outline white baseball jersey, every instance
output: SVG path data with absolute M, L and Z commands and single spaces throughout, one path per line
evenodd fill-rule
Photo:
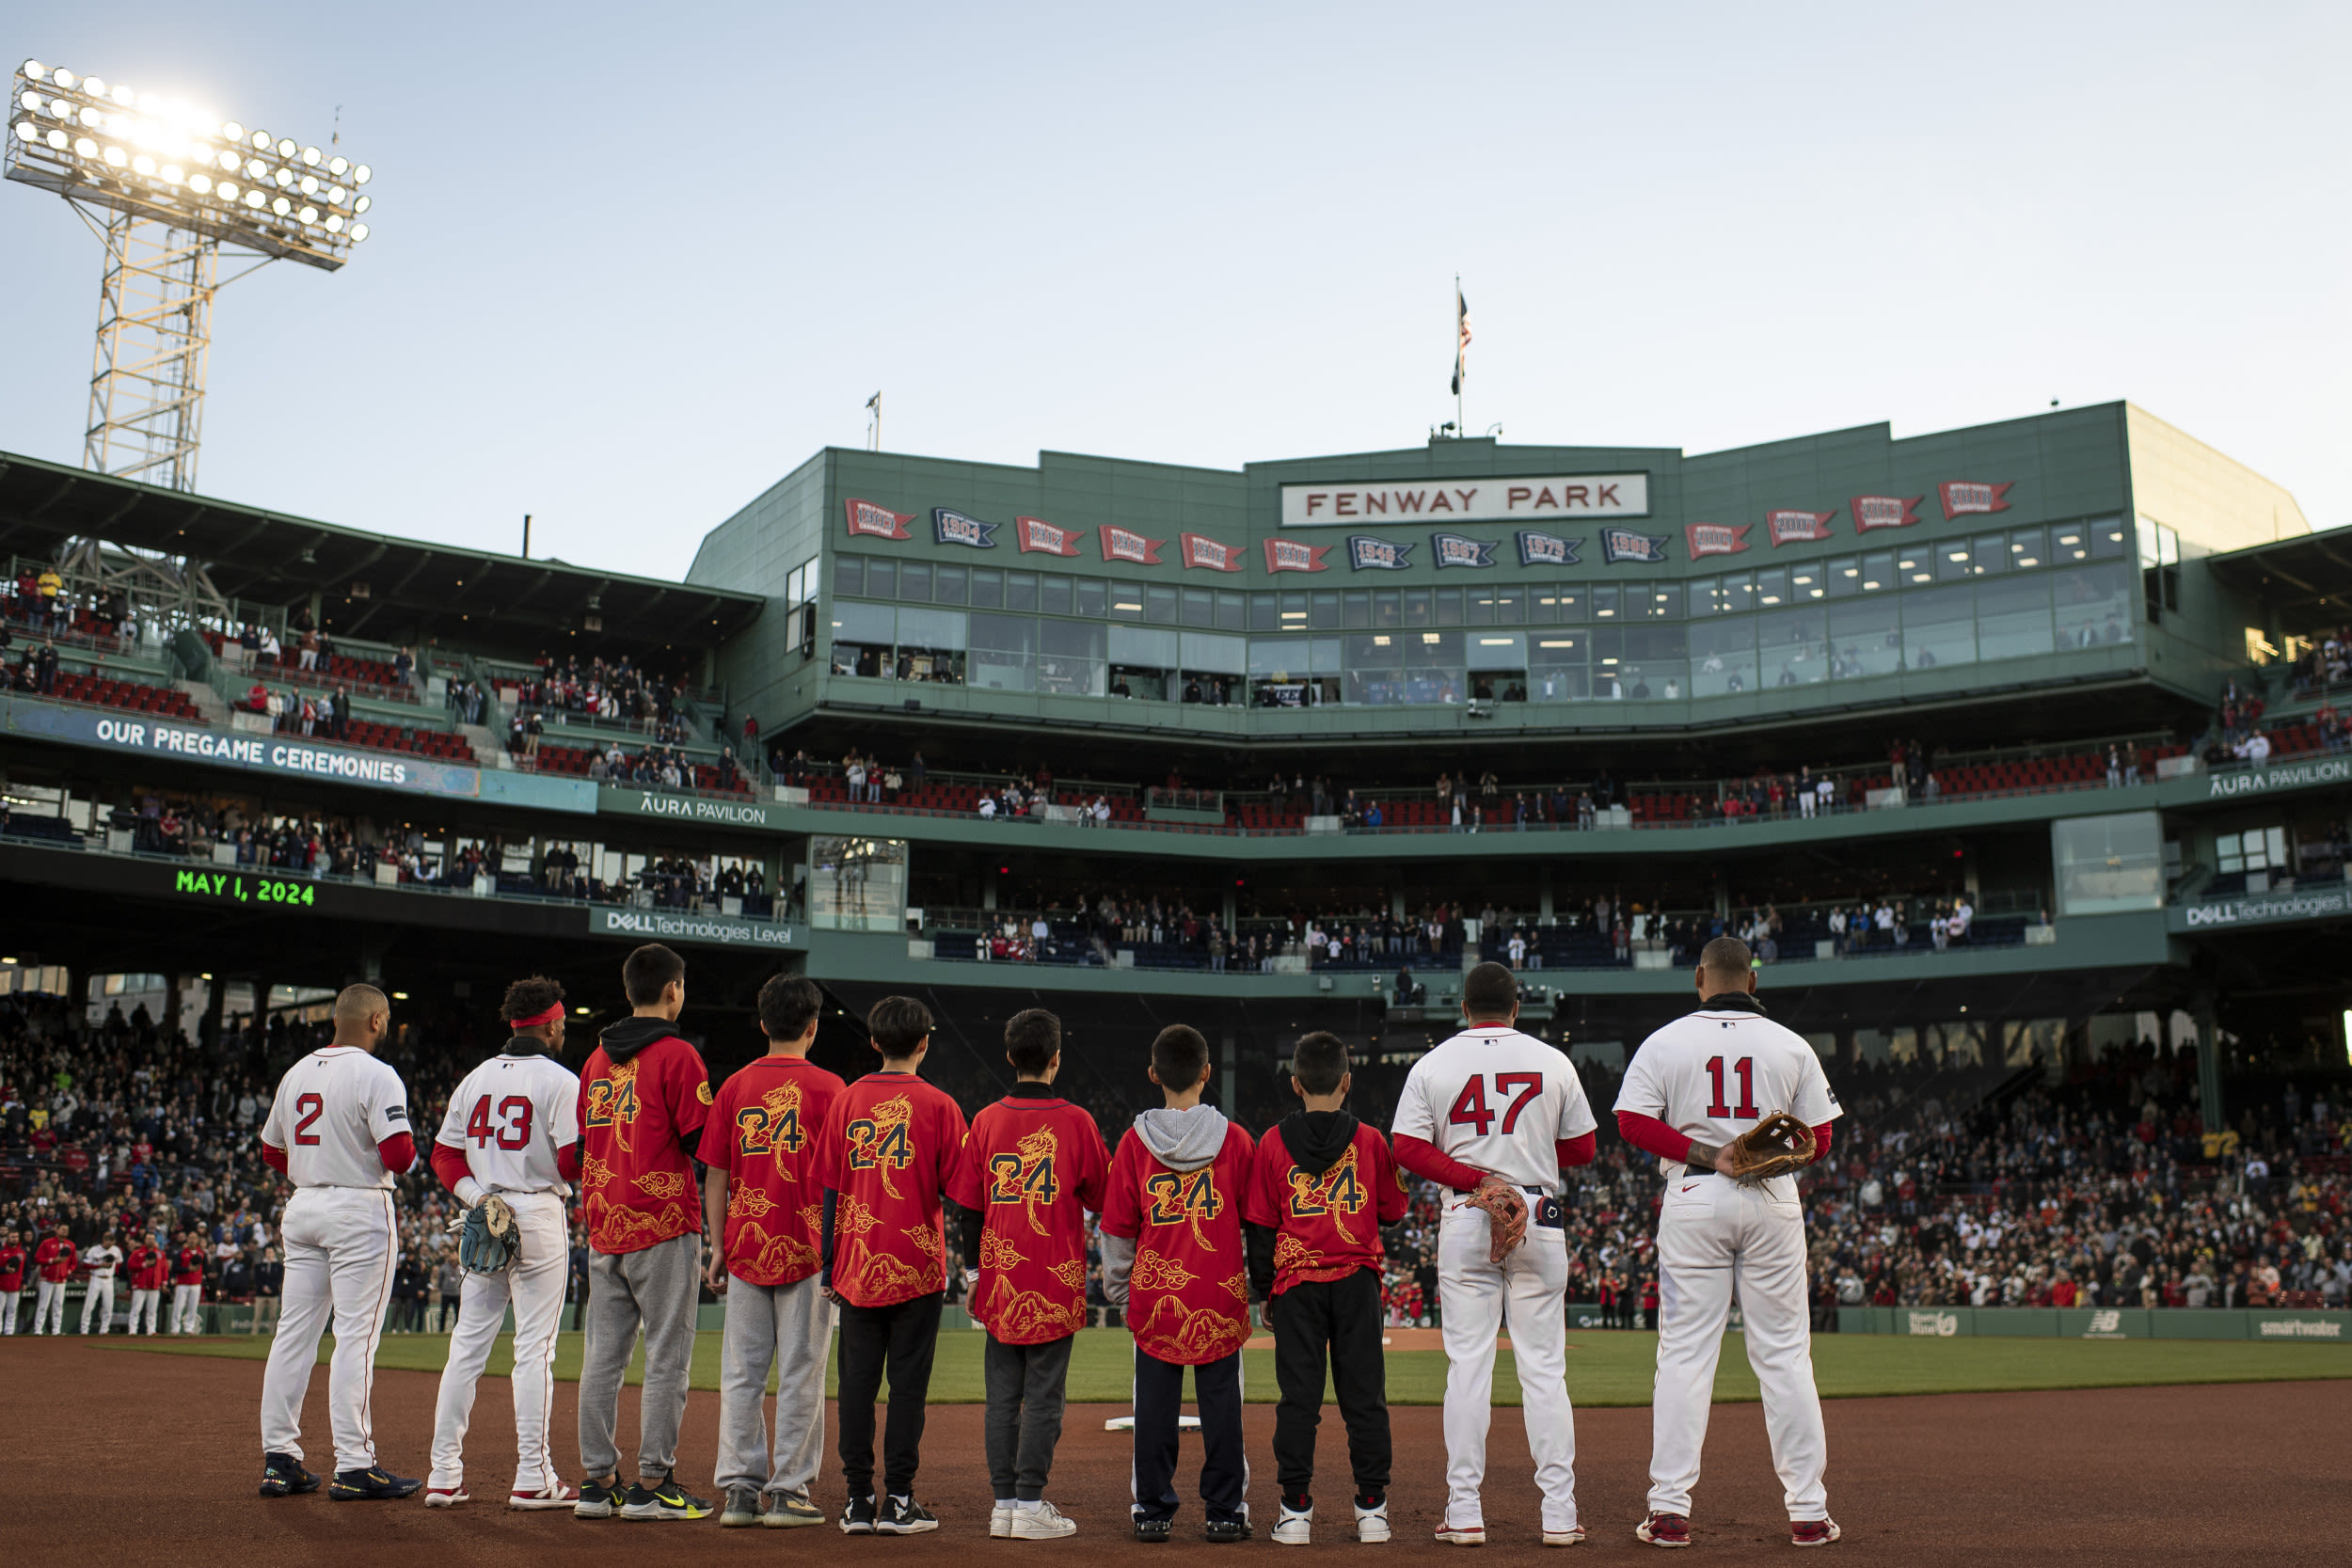
M 1717 1145 L 1730 1142 L 1773 1112 L 1787 1111 L 1810 1126 L 1821 1126 L 1843 1114 L 1814 1050 L 1804 1038 L 1768 1018 L 1743 1008 L 1728 1007 L 1693 1011 L 1653 1033 L 1637 1051 L 1622 1085 L 1614 1109 L 1653 1117 L 1692 1139 Z M 1682 1168 L 1661 1161 L 1669 1176 Z
M 103 1243 L 82 1251 L 79 1261 L 87 1266 L 91 1279 L 111 1279 L 123 1258 L 122 1252 L 118 1248 Z
M 502 1193 L 550 1192 L 565 1196 L 570 1189 L 557 1172 L 557 1149 L 577 1140 L 579 1077 L 556 1059 L 535 1049 L 494 1056 L 471 1069 L 453 1095 L 437 1134 L 437 1143 L 464 1150 L 471 1176 L 484 1190 Z
M 1565 1053 L 1507 1024 L 1485 1023 L 1471 1025 L 1436 1047 L 1413 1065 L 1395 1109 L 1391 1132 L 1423 1139 L 1455 1160 L 1519 1185 L 1556 1194 L 1560 1180 L 1556 1143 L 1593 1132 L 1597 1123 L 1572 1063 Z
M 279 1083 L 262 1133 L 265 1143 L 287 1151 L 287 1177 L 297 1187 L 391 1188 L 394 1176 L 384 1167 L 377 1145 L 397 1134 L 411 1132 L 405 1088 L 396 1071 L 366 1051 L 330 1046 L 316 1051 L 294 1063 Z

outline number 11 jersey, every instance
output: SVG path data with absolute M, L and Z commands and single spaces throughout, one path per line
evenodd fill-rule
M 1817 1128 L 1843 1114 L 1815 1051 L 1806 1039 L 1748 1006 L 1703 1007 L 1663 1026 L 1641 1044 L 1628 1069 L 1614 1109 L 1651 1117 L 1688 1137 L 1714 1145 L 1727 1144 L 1751 1129 L 1764 1117 L 1782 1110 Z M 1793 1178 L 1776 1178 L 1769 1184 L 1778 1196 L 1794 1193 Z M 1681 1168 L 1661 1161 L 1669 1174 Z
M 1435 1047 L 1412 1066 L 1394 1113 L 1391 1134 L 1422 1139 L 1455 1160 L 1520 1186 L 1556 1195 L 1560 1181 L 1557 1144 L 1593 1132 L 1597 1125 L 1572 1063 L 1564 1052 L 1506 1023 L 1473 1024 Z

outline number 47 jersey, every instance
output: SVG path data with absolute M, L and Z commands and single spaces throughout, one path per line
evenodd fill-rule
M 1455 1160 L 1520 1186 L 1556 1194 L 1559 1182 L 1558 1143 L 1592 1132 L 1597 1125 L 1572 1064 L 1565 1053 L 1507 1024 L 1475 1024 L 1438 1045 L 1412 1066 L 1393 1117 L 1392 1135 L 1419 1137 Z
M 568 1186 L 557 1171 L 557 1151 L 577 1138 L 579 1078 L 555 1059 L 538 1051 L 498 1054 L 474 1068 L 453 1094 L 436 1141 L 464 1152 L 470 1174 L 483 1187 L 507 1193 L 541 1192 L 568 1193 Z

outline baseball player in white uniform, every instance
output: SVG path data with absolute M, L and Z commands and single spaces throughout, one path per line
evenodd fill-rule
M 1627 1141 L 1659 1157 L 1668 1180 L 1657 1230 L 1660 1316 L 1648 1515 L 1635 1533 L 1656 1546 L 1688 1546 L 1692 1491 L 1697 1480 L 1722 1335 L 1735 1292 L 1742 1309 L 1747 1354 L 1758 1381 L 1770 1441 L 1797 1546 L 1828 1545 L 1841 1534 L 1826 1510 L 1826 1446 L 1810 1351 L 1806 1237 L 1794 1176 L 1780 1176 L 1748 1186 L 1731 1180 L 1727 1145 L 1769 1116 L 1785 1110 L 1814 1129 L 1817 1160 L 1829 1149 L 1830 1123 L 1843 1113 L 1807 1040 L 1764 1016 L 1748 945 L 1728 936 L 1708 943 L 1695 975 L 1702 1006 L 1648 1037 L 1631 1061 L 1614 1108 Z
M 534 976 L 508 987 L 501 1010 L 512 1032 L 506 1050 L 469 1072 L 451 1099 L 431 1156 L 436 1172 L 469 1210 L 496 1194 L 513 1210 L 519 1245 L 514 1262 L 501 1274 L 468 1274 L 437 1400 L 427 1506 L 447 1507 L 468 1500 L 462 1452 L 478 1386 L 511 1302 L 516 1321 L 511 1383 L 519 1455 L 507 1506 L 519 1510 L 570 1509 L 579 1494 L 561 1481 L 547 1436 L 556 1340 L 568 1269 L 567 1176 L 578 1174 L 578 1076 L 560 1063 L 565 1015 L 563 988 L 554 980 Z
M 107 1332 L 111 1318 L 116 1273 L 124 1257 L 122 1250 L 103 1236 L 81 1256 L 89 1272 L 87 1287 L 78 1331 L 85 1336 L 92 1333 L 93 1312 L 96 1316 L 96 1333 L 103 1335 Z
M 1546 1545 L 1568 1546 L 1583 1540 L 1575 1500 L 1573 1415 L 1565 1382 L 1565 1293 L 1568 1262 L 1558 1192 L 1562 1166 L 1590 1163 L 1597 1125 L 1575 1069 L 1563 1052 L 1517 1029 L 1517 978 L 1502 964 L 1482 963 L 1464 979 L 1464 1028 L 1414 1064 L 1400 1097 L 1391 1130 L 1397 1161 L 1406 1170 L 1466 1194 L 1495 1180 L 1521 1189 L 1531 1211 L 1525 1240 L 1500 1263 L 1490 1262 L 1488 1217 L 1475 1206 L 1449 1202 L 1441 1220 L 1438 1258 L 1443 1338 L 1449 1360 L 1444 1414 L 1449 1501 L 1436 1538 L 1457 1545 L 1485 1544 L 1481 1490 L 1486 1465 L 1494 1361 L 1506 1313 L 1542 1504 L 1542 1539 Z
M 297 1060 L 281 1079 L 262 1130 L 263 1157 L 295 1187 L 280 1221 L 284 1263 L 282 1308 L 263 1377 L 261 1423 L 264 1453 L 262 1496 L 279 1497 L 316 1490 L 319 1478 L 303 1468 L 299 1418 L 321 1337 L 332 1316 L 337 1337 L 330 1368 L 329 1402 L 337 1466 L 327 1493 L 336 1501 L 402 1497 L 413 1494 L 421 1482 L 389 1475 L 378 1466 L 371 1428 L 372 1376 L 398 1261 L 392 1180 L 415 1162 L 405 1091 L 396 1072 L 373 1055 L 389 1028 L 389 1004 L 381 990 L 363 984 L 347 988 L 335 999 L 333 1042 Z

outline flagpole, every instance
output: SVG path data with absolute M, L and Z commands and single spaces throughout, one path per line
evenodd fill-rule
M 1461 291 L 1459 275 L 1456 275 L 1457 315 L 1455 332 L 1457 354 L 1457 373 L 1455 384 L 1457 405 L 1457 418 L 1455 422 L 1456 439 L 1466 437 L 1467 432 L 1463 410 L 1462 377 L 1459 372 L 1461 349 L 1459 341 Z

